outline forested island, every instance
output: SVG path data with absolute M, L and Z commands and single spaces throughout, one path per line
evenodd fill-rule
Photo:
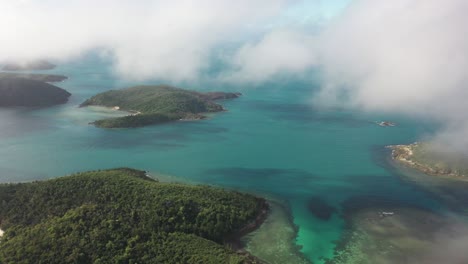
M 258 224 L 257 220 L 266 214 L 268 206 L 265 200 L 251 195 L 205 186 L 192 186 L 169 183 L 161 183 L 147 176 L 146 172 L 127 168 L 80 173 L 65 177 L 39 182 L 0 185 L 0 228 L 6 232 L 0 239 L 0 263 L 131 263 L 261 263 L 258 259 L 246 253 L 236 252 L 223 245 L 226 238 Z
M 71 95 L 70 93 L 63 89 L 44 82 L 22 78 L 0 78 L 0 107 L 46 107 L 66 103 Z
M 204 113 L 210 113 L 224 111 L 224 109 L 221 105 L 214 102 L 215 100 L 236 98 L 240 96 L 240 93 L 213 92 L 201 92 L 191 91 L 163 85 L 157 86 L 140 86 L 119 90 L 112 90 L 97 95 L 87 100 L 80 105 L 81 107 L 92 106 L 100 106 L 111 107 L 115 109 L 129 112 L 129 116 L 98 120 L 92 123 L 96 126 L 104 128 L 127 128 L 138 127 L 169 122 L 179 120 L 196 120 L 205 118 Z
M 411 167 L 427 174 L 437 176 L 442 176 L 460 179 L 468 179 L 468 161 L 467 157 L 462 155 L 459 153 L 451 153 L 446 151 L 442 151 L 433 146 L 429 143 L 414 143 L 409 145 L 403 145 L 389 146 L 392 150 L 392 158 L 397 161 L 402 163 L 407 166 Z
M 0 79 L 3 78 L 22 78 L 27 79 L 44 82 L 60 82 L 65 80 L 69 77 L 62 75 L 48 74 L 22 73 L 4 72 L 0 72 Z
M 48 70 L 53 69 L 57 66 L 45 60 L 33 60 L 35 61 L 17 62 L 8 62 L 3 65 L 2 69 L 6 71 L 27 71 L 44 70 Z

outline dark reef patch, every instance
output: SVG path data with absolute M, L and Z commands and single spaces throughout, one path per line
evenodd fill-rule
M 297 104 L 278 102 L 270 102 L 259 100 L 257 100 L 250 103 L 246 106 L 254 110 L 265 112 L 270 116 L 276 120 L 283 120 L 294 121 L 302 123 L 306 122 L 309 123 L 339 123 L 347 127 L 360 127 L 367 126 L 373 123 L 366 120 L 362 120 L 354 117 L 352 114 L 348 114 L 343 111 L 339 111 L 337 110 L 329 112 L 325 112 L 322 110 L 317 109 L 309 104 L 303 104 L 299 103 Z
M 247 188 L 251 190 L 263 192 L 274 193 L 280 191 L 283 196 L 290 192 L 292 195 L 300 189 L 309 184 L 309 182 L 318 180 L 319 177 L 309 172 L 303 170 L 291 169 L 262 168 L 231 167 L 233 168 L 220 168 L 210 169 L 203 172 L 204 178 L 208 179 L 210 183 L 216 184 L 218 183 L 227 184 L 241 188 Z
M 308 199 L 307 206 L 308 210 L 316 217 L 321 220 L 328 221 L 335 212 L 337 211 L 336 208 L 330 205 L 322 198 L 318 196 L 315 196 Z
M 251 179 L 253 178 L 261 180 L 280 180 L 284 178 L 292 182 L 297 181 L 300 183 L 305 180 L 309 180 L 317 177 L 309 172 L 300 170 L 293 169 L 287 170 L 289 169 L 265 168 L 253 168 L 235 167 L 230 168 L 226 168 L 212 169 L 207 171 L 207 173 L 217 175 L 221 175 L 225 177 L 231 178 L 242 179 Z

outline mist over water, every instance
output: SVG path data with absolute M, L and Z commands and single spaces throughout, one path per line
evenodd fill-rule
M 422 123 L 399 116 L 372 114 L 336 109 L 321 109 L 309 103 L 313 92 L 309 87 L 318 87 L 320 83 L 313 73 L 310 78 L 280 79 L 256 86 L 236 85 L 223 86 L 212 82 L 183 83 L 183 89 L 242 91 L 243 96 L 234 100 L 221 102 L 229 111 L 214 115 L 208 120 L 189 122 L 179 122 L 136 129 L 104 130 L 87 125 L 98 116 L 116 114 L 77 108 L 79 104 L 88 97 L 105 90 L 119 88 L 140 83 L 116 79 L 111 70 L 109 61 L 101 60 L 95 53 L 76 61 L 61 65 L 52 72 L 68 75 L 71 79 L 59 84 L 73 94 L 69 103 L 62 106 L 33 111 L 0 109 L 0 114 L 7 125 L 0 127 L 0 182 L 14 182 L 47 179 L 80 171 L 127 166 L 149 171 L 153 174 L 171 175 L 182 181 L 210 184 L 275 197 L 289 205 L 293 223 L 298 226 L 298 235 L 295 242 L 305 256 L 316 263 L 322 263 L 321 258 L 332 257 L 335 243 L 342 235 L 344 221 L 340 216 L 343 202 L 356 196 L 365 197 L 369 200 L 391 199 L 404 204 L 409 203 L 436 210 L 444 210 L 442 206 L 426 193 L 399 178 L 381 162 L 389 154 L 383 147 L 390 144 L 410 143 L 418 139 L 420 135 L 431 134 L 435 128 L 432 124 Z M 310 202 L 318 202 L 317 197 L 325 208 L 331 208 L 329 217 L 320 217 L 318 209 L 310 206 Z M 381 127 L 373 123 L 379 120 L 390 120 L 398 123 L 397 127 Z M 144 83 L 160 83 L 156 80 Z

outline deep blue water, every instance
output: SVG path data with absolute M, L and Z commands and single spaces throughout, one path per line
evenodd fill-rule
M 60 66 L 52 72 L 68 75 L 70 79 L 58 85 L 74 93 L 68 105 L 36 110 L 16 109 L 0 109 L 0 182 L 13 182 L 46 179 L 80 171 L 127 166 L 146 170 L 156 174 L 172 175 L 183 180 L 217 185 L 277 197 L 287 201 L 290 205 L 294 222 L 299 228 L 297 243 L 307 257 L 319 263 L 321 257 L 330 257 L 334 247 L 333 242 L 339 239 L 343 228 L 343 221 L 336 212 L 329 221 L 316 218 L 308 208 L 309 199 L 319 196 L 339 213 L 343 202 L 352 199 L 389 199 L 436 209 L 443 209 L 425 193 L 403 181 L 385 166 L 386 145 L 408 143 L 432 132 L 434 126 L 402 117 L 364 113 L 335 109 L 317 109 L 311 102 L 314 93 L 321 85 L 317 74 L 312 74 L 309 79 L 296 80 L 284 78 L 261 85 L 223 85 L 210 81 L 176 84 L 188 89 L 241 91 L 244 96 L 235 100 L 222 102 L 230 111 L 214 115 L 208 120 L 192 122 L 182 122 L 136 129 L 102 130 L 87 124 L 104 114 L 88 109 L 81 109 L 76 106 L 90 96 L 103 91 L 143 83 L 120 80 L 113 75 L 108 63 L 95 56 L 88 56 L 80 60 Z M 398 123 L 398 127 L 381 127 L 374 124 L 375 120 L 390 120 Z

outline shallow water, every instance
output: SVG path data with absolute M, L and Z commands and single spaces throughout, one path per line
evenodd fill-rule
M 70 79 L 58 85 L 74 93 L 67 105 L 31 111 L 20 109 L 0 110 L 0 182 L 13 182 L 45 179 L 81 171 L 125 166 L 139 168 L 156 174 L 171 175 L 187 181 L 218 185 L 261 194 L 270 195 L 286 201 L 290 206 L 293 221 L 298 227 L 297 244 L 305 256 L 316 263 L 321 263 L 323 258 L 332 257 L 335 244 L 342 234 L 344 222 L 338 214 L 344 201 L 357 196 L 372 200 L 381 197 L 404 201 L 439 210 L 441 206 L 426 193 L 409 183 L 401 180 L 381 162 L 387 153 L 383 147 L 387 145 L 413 142 L 420 136 L 431 132 L 434 126 L 395 116 L 373 115 L 336 109 L 328 110 L 315 108 L 310 102 L 314 91 L 320 84 L 315 74 L 307 80 L 280 80 L 259 86 L 245 85 L 235 85 L 225 86 L 206 81 L 193 84 L 175 84 L 189 89 L 239 91 L 244 94 L 240 99 L 222 102 L 229 111 L 217 114 L 205 121 L 182 122 L 136 129 L 105 130 L 96 128 L 87 124 L 99 117 L 116 114 L 77 108 L 80 103 L 90 96 L 103 91 L 141 83 L 135 83 L 118 80 L 109 69 L 108 63 L 91 54 L 81 60 L 60 67 L 50 72 L 68 75 Z M 316 218 L 308 205 L 312 197 L 320 197 L 327 205 L 337 210 L 328 221 Z M 375 124 L 376 120 L 388 120 L 399 123 L 397 127 L 380 127 Z

